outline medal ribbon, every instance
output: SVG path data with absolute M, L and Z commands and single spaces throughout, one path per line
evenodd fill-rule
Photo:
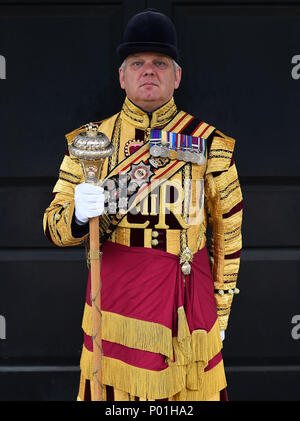
M 151 152 L 151 148 L 155 146 L 154 151 L 155 149 L 155 156 L 159 156 L 162 147 L 167 148 L 176 152 L 181 151 L 183 152 L 188 151 L 195 156 L 197 155 L 200 157 L 201 154 L 204 159 L 206 156 L 206 139 L 204 138 L 191 136 L 178 133 L 170 132 L 157 129 L 151 129 L 149 143 L 150 141 L 150 154 Z M 204 163 L 205 159 L 200 162 Z

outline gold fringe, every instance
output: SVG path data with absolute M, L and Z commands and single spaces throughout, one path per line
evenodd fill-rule
M 203 373 L 201 387 L 197 390 L 190 390 L 185 384 L 177 393 L 157 396 L 157 387 L 153 396 L 153 382 L 159 384 L 161 379 L 160 377 L 162 372 L 149 372 L 154 374 L 153 376 L 147 375 L 149 371 L 132 367 L 120 361 L 104 357 L 105 364 L 103 366 L 103 370 L 109 368 L 110 372 L 111 381 L 110 385 L 117 388 L 121 388 L 130 394 L 130 399 L 135 396 L 139 396 L 140 400 L 145 399 L 150 400 L 168 398 L 169 401 L 203 401 L 210 400 L 215 394 L 219 392 L 227 386 L 223 360 L 212 369 Z M 86 377 L 82 370 L 80 381 L 80 385 L 77 400 L 84 401 L 85 383 Z M 145 393 L 145 386 L 142 386 L 141 383 L 146 384 L 149 389 L 149 393 L 138 395 L 141 388 Z M 91 353 L 84 348 L 83 353 L 86 359 L 90 358 L 92 361 Z M 176 376 L 171 377 L 170 374 L 166 374 L 164 369 L 163 374 L 167 379 L 176 381 Z M 104 383 L 104 400 L 106 400 L 106 386 Z M 90 378 L 91 393 L 93 389 L 93 382 Z M 175 389 L 174 385 L 166 389 L 170 390 Z M 107 382 L 107 377 L 103 377 L 103 382 Z M 140 371 L 139 376 L 135 377 L 137 371 Z M 129 371 L 130 377 L 126 376 Z M 152 377 L 151 382 L 148 381 Z M 130 383 L 132 384 L 130 388 Z
M 129 401 L 130 399 L 130 395 L 126 392 L 121 391 L 116 388 L 114 388 L 114 399 L 117 401 Z
M 178 336 L 172 338 L 172 333 L 170 329 L 164 326 L 151 322 L 147 322 L 123 316 L 113 313 L 102 311 L 102 339 L 129 347 L 146 351 L 159 353 L 167 357 L 169 365 L 186 365 L 192 362 L 202 361 L 205 368 L 210 359 L 222 349 L 222 341 L 220 337 L 220 329 L 218 319 L 209 332 L 202 330 L 195 330 L 191 335 L 188 325 L 184 308 L 179 306 L 178 311 Z M 91 336 L 92 332 L 92 307 L 86 303 L 85 306 L 82 327 L 85 333 Z
M 102 368 L 102 380 L 103 384 L 110 385 L 135 396 L 140 396 L 149 399 L 153 399 L 166 398 L 179 392 L 185 385 L 185 378 L 186 370 L 184 366 L 177 366 L 169 367 L 161 371 L 153 371 L 132 366 L 119 360 L 108 357 L 103 357 Z M 93 354 L 83 346 L 80 364 L 81 369 L 84 377 L 91 380 L 93 375 Z
M 175 362 L 169 359 L 168 360 L 169 365 L 185 365 L 191 362 L 203 361 L 205 367 L 212 358 L 221 351 L 223 345 L 220 334 L 219 320 L 217 320 L 209 332 L 200 329 L 193 331 L 182 343 L 180 343 L 177 337 L 173 337 L 173 343 L 175 358 Z M 181 318 L 186 316 L 180 310 L 179 315 L 179 321 L 178 326 L 181 327 Z M 189 355 L 185 350 L 191 350 Z M 185 347 L 181 344 L 187 345 Z
M 217 319 L 215 323 L 209 332 L 205 332 L 205 339 L 203 339 L 203 330 L 197 330 L 193 331 L 192 336 L 193 361 L 203 360 L 208 362 L 210 360 L 222 350 L 223 344 L 220 333 L 219 321 Z M 203 358 L 204 354 L 207 357 Z
M 187 387 L 190 392 L 194 391 L 199 398 L 198 400 L 202 400 L 223 388 L 218 389 L 220 383 L 224 384 L 225 374 L 220 367 L 224 368 L 222 364 L 217 371 L 213 369 L 206 372 L 204 370 L 210 360 L 221 351 L 222 347 L 218 319 L 209 332 L 202 330 L 195 330 L 191 336 L 188 326 L 183 306 L 178 309 L 178 338 L 173 338 L 173 344 L 176 358 L 175 363 L 171 357 L 167 359 L 169 366 L 167 369 L 160 371 L 153 371 L 135 367 L 113 358 L 104 357 L 102 368 L 102 382 L 132 395 L 142 397 L 149 399 L 160 399 L 172 396 Z M 93 376 L 93 362 L 92 353 L 83 346 L 80 364 L 82 372 L 85 378 L 92 380 Z M 216 376 L 211 373 L 217 372 Z M 152 347 L 151 351 L 154 352 Z
M 129 347 L 146 351 L 159 353 L 173 359 L 172 334 L 171 329 L 157 323 L 144 321 L 101 310 L 102 316 L 102 339 Z M 82 327 L 84 331 L 87 335 L 92 335 L 92 307 L 86 303 L 85 306 Z
M 187 368 L 187 374 L 186 381 L 188 389 L 197 390 L 203 388 L 204 376 L 204 370 L 210 360 L 221 351 L 223 346 L 220 334 L 219 321 L 217 320 L 210 331 L 208 333 L 204 330 L 194 330 L 190 336 L 184 339 L 184 348 L 177 338 L 173 338 L 173 343 L 175 355 L 175 362 L 168 360 L 169 366 L 175 365 L 186 366 Z M 190 355 L 186 352 L 189 348 L 191 350 Z M 180 312 L 181 316 L 183 318 L 182 312 Z M 178 324 L 180 327 L 180 318 Z
M 80 377 L 79 388 L 77 397 L 77 401 L 84 401 L 85 389 L 85 384 L 86 380 L 82 372 L 81 371 Z
M 187 388 L 182 389 L 179 393 L 168 399 L 171 401 L 205 401 L 209 400 L 218 392 L 227 387 L 227 385 L 224 367 L 223 360 L 209 371 L 203 373 L 203 381 L 200 390 L 191 390 Z

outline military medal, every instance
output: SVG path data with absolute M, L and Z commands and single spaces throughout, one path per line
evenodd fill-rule
M 204 165 L 205 163 L 205 158 L 204 153 L 200 152 L 202 153 L 198 154 L 197 155 L 196 163 L 199 165 Z
M 193 154 L 193 153 L 188 149 L 184 151 L 183 155 L 183 159 L 187 162 L 192 162 Z
M 194 157 L 192 141 L 192 137 L 190 136 L 186 136 L 186 144 L 187 148 L 184 154 L 184 160 L 188 162 L 193 162 Z
M 166 139 L 162 139 L 161 148 L 161 154 L 160 156 L 164 158 L 167 158 L 169 155 L 170 154 L 169 145 L 168 141 Z
M 204 165 L 206 161 L 205 152 L 205 139 L 182 134 L 164 131 L 157 129 L 150 129 L 150 155 L 155 158 L 160 157 L 181 160 L 199 165 Z
M 155 144 L 154 145 L 150 147 L 150 153 L 153 157 L 157 157 L 161 156 L 161 147 Z
M 159 155 L 163 158 L 165 158 L 169 157 L 170 151 L 169 147 L 168 132 L 162 131 L 161 132 L 161 155 Z
M 157 129 L 151 129 L 150 132 L 150 153 L 153 157 L 157 157 L 161 156 L 161 131 Z
M 177 159 L 180 160 L 185 160 L 184 157 L 184 151 L 182 150 L 178 150 L 177 153 Z
M 168 148 L 169 147 L 163 146 L 161 149 L 161 154 L 160 156 L 164 158 L 167 158 L 168 157 L 170 152 Z
M 191 161 L 193 163 L 197 163 L 197 159 L 198 159 L 197 153 L 193 152 L 192 151 L 190 156 L 191 156 L 190 162 Z

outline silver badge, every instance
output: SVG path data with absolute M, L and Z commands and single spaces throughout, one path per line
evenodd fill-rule
M 184 160 L 187 162 L 191 162 L 192 154 L 190 151 L 186 150 L 185 152 L 184 150 Z
M 153 173 L 150 168 L 150 165 L 146 165 L 142 160 L 139 164 L 133 164 L 132 167 L 131 171 L 129 173 L 132 182 L 136 183 L 139 187 L 140 186 L 144 183 L 149 181 L 150 176 L 154 174 Z
M 191 155 L 191 162 L 193 163 L 197 163 L 198 158 L 198 154 L 196 152 L 192 152 Z
M 205 157 L 203 153 L 199 153 L 201 154 L 197 154 L 197 162 L 195 162 L 199 165 L 204 165 L 205 163 Z
M 167 146 L 162 146 L 161 149 L 161 154 L 160 156 L 164 158 L 167 158 L 168 157 L 170 152 Z
M 159 157 L 161 154 L 161 147 L 157 146 L 158 145 L 153 145 L 150 149 L 150 154 L 155 157 Z
M 182 150 L 177 150 L 177 159 L 180 160 L 185 160 L 184 157 L 184 151 Z

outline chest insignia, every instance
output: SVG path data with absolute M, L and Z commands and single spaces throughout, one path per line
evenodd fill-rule
M 133 164 L 130 173 L 129 171 L 130 178 L 132 183 L 136 183 L 140 187 L 143 183 L 148 182 L 150 178 L 153 173 L 151 170 L 150 165 L 147 165 L 143 162 L 141 162 L 137 164 Z
M 141 140 L 132 139 L 132 140 L 127 141 L 124 148 L 124 153 L 126 157 L 130 156 L 131 155 L 137 150 L 145 143 Z

